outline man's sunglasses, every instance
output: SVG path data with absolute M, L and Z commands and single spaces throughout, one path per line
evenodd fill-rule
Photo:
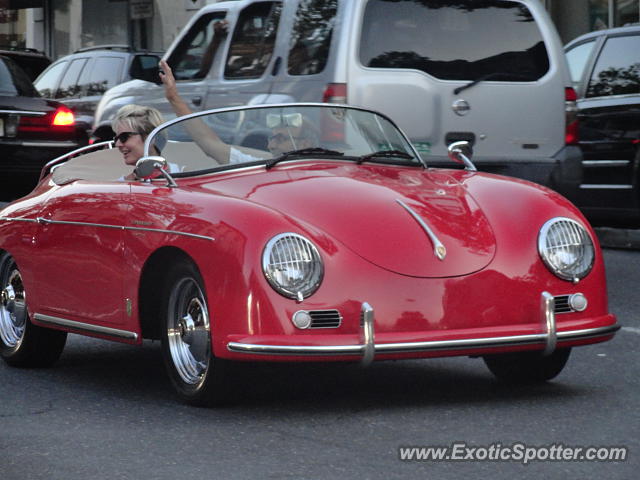
M 290 114 L 267 114 L 266 119 L 266 124 L 268 128 L 285 127 L 301 127 L 303 122 L 302 114 L 298 113 L 294 113 Z
M 123 132 L 113 137 L 115 138 L 113 140 L 115 144 L 119 141 L 123 144 L 127 142 L 130 137 L 134 135 L 141 135 L 140 133 L 134 132 Z

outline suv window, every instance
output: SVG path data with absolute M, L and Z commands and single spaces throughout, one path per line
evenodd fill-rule
M 98 57 L 95 61 L 88 84 L 87 95 L 101 95 L 107 90 L 119 83 L 121 77 L 124 64 L 124 59 L 120 57 L 107 57 Z
M 65 60 L 52 65 L 35 80 L 34 85 L 43 97 L 48 98 L 54 98 L 59 80 L 68 63 Z
M 214 36 L 214 24 L 219 21 L 224 19 L 226 15 L 224 12 L 216 12 L 205 16 L 198 20 L 181 41 L 175 49 L 168 62 L 176 79 L 191 79 L 202 78 L 208 73 L 208 69 L 203 68 L 207 62 L 205 60 L 205 55 L 209 46 L 212 45 L 212 40 Z
M 436 0 L 372 0 L 367 5 L 360 42 L 360 60 L 363 66 L 381 68 L 403 68 L 420 70 L 440 79 L 471 81 L 489 77 L 493 80 L 510 81 L 534 81 L 545 75 L 549 69 L 549 59 L 541 33 L 530 11 L 524 4 L 506 0 L 484 0 L 480 2 L 460 2 Z
M 310 75 L 322 72 L 326 66 L 337 9 L 337 0 L 302 0 L 298 7 L 292 31 L 290 47 L 288 58 L 288 74 L 293 75 Z
M 273 53 L 278 24 L 282 7 L 280 2 L 264 2 L 254 4 L 246 8 L 241 14 L 234 32 L 227 58 L 224 77 L 228 79 L 241 78 L 259 78 L 265 71 Z
M 0 95 L 5 96 L 20 96 L 33 97 L 38 96 L 37 92 L 34 88 L 27 74 L 15 63 L 11 59 L 4 57 L 0 57 Z
M 63 98 L 76 97 L 81 93 L 81 89 L 78 83 L 78 78 L 87 61 L 86 57 L 73 60 L 64 75 L 61 81 L 57 92 L 54 98 Z
M 640 93 L 640 35 L 612 37 L 607 39 L 600 53 L 587 88 L 586 97 L 604 96 Z
M 595 44 L 595 39 L 581 44 L 566 53 L 567 60 L 569 64 L 571 78 L 575 88 L 580 82 L 587 62 Z

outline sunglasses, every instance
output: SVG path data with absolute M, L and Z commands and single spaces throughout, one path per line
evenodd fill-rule
M 302 114 L 298 113 L 293 113 L 291 114 L 267 114 L 266 119 L 266 124 L 268 128 L 283 127 L 301 127 L 303 122 L 302 121 Z
M 134 132 L 123 132 L 113 137 L 114 143 L 116 143 L 119 141 L 123 144 L 127 142 L 130 137 L 136 135 L 141 135 L 140 133 Z

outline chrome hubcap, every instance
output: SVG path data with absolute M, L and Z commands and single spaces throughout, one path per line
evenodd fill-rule
M 168 344 L 173 363 L 182 380 L 189 385 L 199 386 L 204 380 L 210 362 L 210 324 L 204 297 L 198 285 L 193 279 L 188 278 L 180 281 L 175 287 L 171 297 L 168 331 Z
M 24 335 L 27 317 L 26 300 L 26 296 L 21 277 L 17 269 L 9 270 L 8 278 L 3 278 L 3 285 L 0 294 L 0 338 L 5 345 L 11 348 L 16 347 L 22 340 Z

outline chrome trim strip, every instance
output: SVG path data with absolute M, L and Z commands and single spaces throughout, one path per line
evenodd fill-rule
M 138 333 L 128 331 L 79 322 L 37 313 L 34 316 L 35 320 L 47 324 L 65 327 L 80 331 L 99 334 L 121 339 L 134 340 L 138 339 Z
M 588 167 L 603 166 L 601 167 L 618 166 L 626 166 L 631 162 L 628 160 L 583 160 L 581 165 Z
M 22 146 L 29 147 L 52 147 L 63 148 L 74 147 L 78 145 L 78 142 L 68 141 L 58 141 L 60 142 L 52 141 L 21 141 L 16 143 Z
M 375 342 L 374 319 L 374 310 L 368 303 L 364 302 L 362 305 L 362 312 L 361 310 L 362 318 L 362 333 L 361 331 L 363 346 L 363 355 L 361 362 L 365 367 L 371 364 L 374 358 L 375 352 Z
M 87 222 L 65 221 L 50 220 L 41 217 L 37 217 L 36 221 L 41 224 L 54 225 L 86 226 L 91 227 L 104 228 L 119 229 L 133 231 L 142 231 L 158 233 L 173 234 L 206 240 L 215 241 L 214 237 L 207 236 L 190 233 L 171 230 L 147 228 L 141 227 L 122 226 L 116 225 L 93 223 Z
M 437 237 L 435 234 L 423 219 L 405 203 L 399 199 L 396 199 L 396 202 L 402 206 L 418 223 L 427 234 L 431 240 L 434 247 L 434 253 L 437 258 L 442 261 L 446 256 L 446 248 Z
M 595 189 L 618 190 L 624 190 L 633 189 L 633 185 L 610 184 L 581 184 L 579 189 Z
M 37 223 L 37 219 L 31 219 L 19 217 L 0 217 L 0 221 L 5 221 L 9 222 L 11 221 L 22 222 L 33 223 Z
M 46 112 L 30 111 L 12 110 L 0 109 L 0 114 L 16 115 L 35 116 L 39 117 L 42 116 L 46 115 Z
M 478 348 L 491 348 L 504 347 L 516 345 L 547 344 L 547 334 L 541 333 L 539 334 L 454 340 L 400 343 L 374 344 L 375 353 L 385 354 L 400 353 L 424 352 L 443 350 Z M 237 353 L 275 355 L 308 356 L 356 355 L 362 355 L 365 349 L 364 345 L 309 346 L 273 345 L 263 345 L 229 342 L 227 346 L 228 350 Z M 559 340 L 567 341 L 609 335 L 613 334 L 620 329 L 620 325 L 616 324 L 611 326 L 571 331 L 558 332 L 557 336 Z
M 548 292 L 544 291 L 541 295 L 541 315 L 546 333 L 545 340 L 545 347 L 543 351 L 543 355 L 548 356 L 555 350 L 557 343 L 555 312 L 555 298 Z

